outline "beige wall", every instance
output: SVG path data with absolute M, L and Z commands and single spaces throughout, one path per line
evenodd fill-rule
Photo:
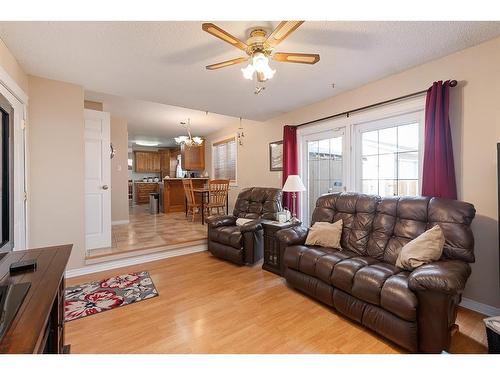
M 238 164 L 239 176 L 244 176 L 239 187 L 256 185 L 280 187 L 279 172 L 270 172 L 268 165 L 268 143 L 282 138 L 282 126 L 286 124 L 297 124 L 389 99 L 424 89 L 436 80 L 457 79 L 460 84 L 451 91 L 450 106 L 459 199 L 473 203 L 478 211 L 473 226 L 476 242 L 476 263 L 472 265 L 473 270 L 464 296 L 473 300 L 500 308 L 499 257 L 497 223 L 496 143 L 500 141 L 500 37 L 482 44 L 368 84 L 359 88 L 285 114 L 264 123 L 254 123 L 245 127 L 246 140 L 244 147 L 239 147 Z M 224 132 L 210 135 L 209 140 L 237 130 L 229 129 Z
M 28 93 L 28 89 L 29 85 L 28 82 L 28 77 L 13 55 L 11 53 L 3 41 L 0 38 L 0 65 L 10 76 L 19 86 L 27 95 Z
M 112 221 L 121 221 L 129 219 L 128 194 L 128 143 L 127 120 L 120 118 L 111 116 L 111 141 L 116 152 L 114 157 L 111 161 L 111 188 L 112 210 Z
M 76 268 L 84 266 L 85 248 L 84 219 L 84 133 L 83 113 L 84 91 L 80 86 L 33 76 L 29 76 L 30 97 L 29 101 L 28 152 L 29 179 L 28 194 L 29 227 L 28 240 L 29 247 L 35 247 L 70 243 L 74 245 L 68 268 Z

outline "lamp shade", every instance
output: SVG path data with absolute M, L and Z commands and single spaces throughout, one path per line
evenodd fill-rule
M 298 175 L 289 175 L 282 189 L 285 192 L 299 192 L 306 191 L 306 189 L 301 180 L 300 176 Z

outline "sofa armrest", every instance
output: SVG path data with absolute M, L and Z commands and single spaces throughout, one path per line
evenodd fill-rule
M 410 289 L 414 291 L 433 291 L 453 295 L 462 292 L 465 287 L 466 282 L 471 272 L 470 265 L 462 261 L 454 260 L 448 260 L 446 261 L 438 261 L 423 265 L 415 269 L 409 276 L 408 281 Z
M 236 220 L 238 219 L 234 216 L 218 216 L 214 215 L 207 218 L 206 221 L 209 227 L 213 229 L 218 227 L 225 226 L 232 226 L 236 225 Z
M 239 227 L 241 233 L 252 232 L 253 232 L 264 229 L 262 227 L 261 221 L 258 219 L 250 222 L 248 222 L 244 224 Z
M 306 240 L 308 232 L 308 228 L 300 226 L 296 226 L 294 227 L 280 230 L 276 232 L 276 236 L 282 247 L 297 245 L 303 245 Z

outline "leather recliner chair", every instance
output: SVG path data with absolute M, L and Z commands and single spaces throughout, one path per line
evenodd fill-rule
M 259 219 L 277 220 L 276 214 L 282 210 L 282 189 L 272 188 L 253 187 L 244 189 L 240 192 L 235 203 L 235 207 L 232 216 L 212 216 L 207 219 L 208 229 L 208 249 L 214 256 L 228 260 L 239 265 L 248 264 L 254 264 L 263 258 L 263 229 Z M 255 219 L 252 221 L 240 226 L 236 225 L 237 218 Z
M 471 272 L 469 263 L 474 262 L 474 240 L 470 225 L 475 215 L 473 204 L 452 200 L 427 197 L 381 197 L 352 193 L 336 193 L 323 196 L 318 199 L 312 217 L 312 224 L 319 221 L 332 222 L 343 219 L 341 242 L 342 250 L 305 245 L 308 229 L 303 227 L 290 228 L 277 232 L 283 261 L 283 273 L 289 285 L 332 307 L 340 313 L 385 337 L 412 352 L 438 353 L 448 349 L 459 303 L 467 280 Z M 396 267 L 395 263 L 402 246 L 436 224 L 440 224 L 446 239 L 441 260 L 420 266 L 411 272 Z

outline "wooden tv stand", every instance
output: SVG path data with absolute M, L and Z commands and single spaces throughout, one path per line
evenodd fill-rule
M 69 346 L 64 345 L 64 292 L 65 284 L 64 273 L 73 245 L 64 245 L 21 251 L 14 251 L 10 252 L 0 260 L 0 285 L 26 282 L 30 282 L 31 286 L 10 326 L 0 344 L 0 353 L 23 354 L 38 354 L 47 353 L 60 354 L 69 352 Z M 36 259 L 37 263 L 36 270 L 10 275 L 9 270 L 10 264 L 21 260 Z

